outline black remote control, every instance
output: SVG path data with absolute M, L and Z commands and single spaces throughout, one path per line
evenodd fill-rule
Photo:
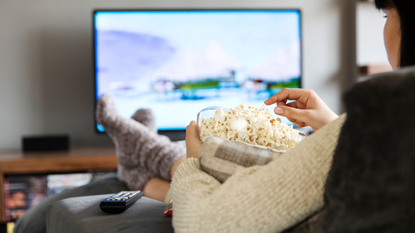
M 120 213 L 124 211 L 130 207 L 140 198 L 144 195 L 144 192 L 143 192 L 139 190 L 137 191 L 123 191 L 115 194 L 101 201 L 100 206 L 101 210 L 105 212 L 114 213 Z

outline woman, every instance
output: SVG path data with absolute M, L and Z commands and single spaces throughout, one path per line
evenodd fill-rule
M 264 102 L 268 105 L 278 103 L 274 113 L 286 117 L 298 127 L 310 126 L 317 132 L 279 158 L 262 167 L 249 168 L 232 176 L 224 184 L 220 184 L 201 172 L 197 159 L 189 159 L 180 165 L 173 178 L 172 186 L 173 198 L 175 205 L 173 223 L 176 231 L 183 232 L 199 231 L 244 232 L 280 232 L 298 223 L 323 207 L 323 195 L 321 191 L 324 185 L 326 175 L 331 165 L 331 161 L 339 132 L 345 120 L 345 115 L 339 117 L 311 90 L 285 89 Z M 415 2 L 408 0 L 375 0 L 377 8 L 383 10 L 387 19 L 384 32 L 385 45 L 390 63 L 394 70 L 415 64 L 415 30 L 413 29 Z M 333 216 L 335 212 L 331 212 L 331 216 L 325 212 L 323 222 L 318 225 L 317 232 L 369 232 L 360 229 L 371 229 L 370 224 L 376 224 L 381 228 L 389 223 L 396 223 L 402 219 L 412 217 L 411 213 L 391 216 L 401 206 L 397 205 L 390 208 L 385 212 L 375 212 L 367 218 L 353 219 L 359 212 L 353 216 L 347 216 L 339 222 Z M 201 146 L 197 139 L 197 125 L 193 123 L 187 127 L 187 157 L 196 158 L 209 152 L 204 149 L 205 145 Z M 409 232 L 400 230 L 393 224 L 394 228 L 385 229 L 381 232 Z M 349 229 L 339 223 L 351 222 L 352 218 L 355 229 Z M 336 208 L 338 216 L 349 210 L 341 206 Z M 393 193 L 398 193 L 403 186 L 395 186 Z M 381 203 L 396 201 L 391 199 L 377 200 Z M 388 182 L 401 177 L 393 174 Z M 331 183 L 339 183 L 340 176 L 336 180 L 330 179 Z M 342 170 L 342 164 L 337 163 L 337 168 Z M 375 183 L 380 186 L 388 184 Z M 295 101 L 287 104 L 287 100 Z M 364 209 L 360 209 L 360 213 L 364 213 Z M 392 172 L 386 168 L 385 172 Z M 406 204 L 411 205 L 412 201 Z
M 264 102 L 269 105 L 276 103 L 275 113 L 286 117 L 298 127 L 310 126 L 316 131 L 316 135 L 293 150 L 291 157 L 307 155 L 302 161 L 309 161 L 313 159 L 323 161 L 313 167 L 308 167 L 302 181 L 296 177 L 289 185 L 283 189 L 273 190 L 274 195 L 293 195 L 300 194 L 297 201 L 291 202 L 286 199 L 278 206 L 273 207 L 276 211 L 274 216 L 270 219 L 258 214 L 253 218 L 251 214 L 245 215 L 243 209 L 238 208 L 238 203 L 234 200 L 240 200 L 244 208 L 248 205 L 265 208 L 267 203 L 259 205 L 258 198 L 247 194 L 262 190 L 256 195 L 264 195 L 264 189 L 255 185 L 273 184 L 268 174 L 276 173 L 281 176 L 286 175 L 281 173 L 285 169 L 269 166 L 250 168 L 234 177 L 223 185 L 212 177 L 201 171 L 197 159 L 187 159 L 179 154 L 163 166 L 164 170 L 168 169 L 173 180 L 172 186 L 175 209 L 173 221 L 176 231 L 213 231 L 218 230 L 225 231 L 249 231 L 249 224 L 256 227 L 252 231 L 260 230 L 273 232 L 285 229 L 297 223 L 323 206 L 322 192 L 323 184 L 329 168 L 339 132 L 345 117 L 340 118 L 311 90 L 285 89 Z M 383 10 L 388 19 L 385 28 L 385 45 L 391 65 L 395 69 L 415 63 L 413 47 L 410 42 L 413 34 L 409 26 L 413 15 L 406 12 L 410 9 L 414 9 L 412 1 L 398 1 L 376 0 L 376 7 Z M 170 186 L 166 176 L 162 179 L 155 176 L 140 183 L 136 183 L 135 187 L 142 185 L 147 196 L 159 200 L 164 200 Z M 203 148 L 197 136 L 197 125 L 193 121 L 187 128 L 186 144 L 187 148 L 187 158 L 196 158 Z M 104 109 L 108 109 L 112 105 L 109 99 L 105 97 L 99 101 L 98 112 L 112 112 Z M 279 161 L 285 168 L 290 167 L 285 163 L 291 163 L 291 167 L 304 166 L 301 161 Z M 303 212 L 295 216 L 280 216 L 281 208 L 286 211 Z M 141 131 L 135 137 L 142 139 L 142 135 L 147 135 L 141 127 L 136 127 L 135 131 Z M 114 135 L 113 139 L 120 145 L 125 141 L 122 137 Z M 301 196 L 307 196 L 312 198 L 308 201 L 301 200 Z M 321 132 L 322 127 L 334 121 L 331 125 Z M 315 147 L 323 142 L 324 150 Z M 161 147 L 168 147 L 168 143 L 163 142 Z M 101 123 L 105 126 L 106 119 L 102 118 Z M 225 215 L 230 210 L 237 213 Z M 127 183 L 132 183 L 127 176 L 125 176 Z M 287 99 L 296 101 L 287 104 Z M 165 153 L 166 157 L 170 157 L 171 153 Z M 257 228 L 258 224 L 262 224 L 263 228 Z M 134 127 L 132 120 L 129 127 Z M 155 161 L 149 156 L 147 160 Z M 321 137 L 328 139 L 322 142 Z M 305 176 L 313 177 L 312 181 Z M 317 173 L 312 169 L 320 169 Z M 221 218 L 229 219 L 223 222 Z M 124 135 L 118 131 L 117 135 Z M 314 185 L 307 186 L 307 182 Z M 314 157 L 309 155 L 314 153 Z M 245 217 L 245 221 L 240 220 Z M 112 116 L 107 118 L 116 118 Z
M 415 2 L 408 0 L 404 1 L 394 0 L 376 0 L 375 4 L 378 9 L 383 11 L 387 19 L 384 30 L 384 36 L 385 46 L 390 64 L 394 70 L 407 66 L 415 65 L 415 45 L 412 44 L 415 39 L 415 32 L 412 28 L 415 21 L 412 9 L 415 9 Z M 295 89 L 284 89 L 264 102 L 268 105 L 278 104 L 274 111 L 277 115 L 286 117 L 294 124 L 299 127 L 309 126 L 316 131 L 328 123 L 338 118 L 338 117 L 318 96 L 313 90 Z M 190 124 L 187 129 L 187 153 L 188 157 L 195 157 L 201 146 L 199 141 L 196 136 L 197 125 Z M 168 190 L 168 184 L 162 180 L 156 178 L 147 183 L 145 190 L 152 197 L 156 197 L 152 194 L 160 194 L 155 187 L 166 187 L 164 191 Z M 185 160 L 182 157 L 176 165 L 172 167 L 171 171 L 173 174 L 179 163 Z M 286 103 L 288 99 L 294 102 Z

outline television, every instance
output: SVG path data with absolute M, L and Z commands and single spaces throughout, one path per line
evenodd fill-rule
M 167 10 L 154 9 L 150 10 L 94 10 L 93 15 L 93 29 L 95 101 L 104 93 L 108 94 L 112 99 L 118 112 L 124 117 L 129 118 L 140 108 L 151 108 L 156 116 L 156 125 L 159 131 L 183 131 L 191 120 L 195 120 L 198 112 L 208 106 L 236 107 L 242 103 L 247 106 L 261 107 L 265 100 L 285 87 L 294 88 L 301 88 L 302 66 L 301 11 L 297 9 L 171 9 Z M 104 132 L 103 127 L 95 121 L 95 127 L 98 132 Z M 274 106 L 269 106 L 268 109 L 273 113 Z M 290 123 L 286 118 L 283 122 Z

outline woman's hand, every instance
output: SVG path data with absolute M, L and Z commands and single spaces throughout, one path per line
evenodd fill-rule
M 202 146 L 202 144 L 199 138 L 199 128 L 198 124 L 194 121 L 193 121 L 187 126 L 186 131 L 186 138 L 185 140 L 186 144 L 186 148 L 187 158 L 198 158 L 198 153 L 199 151 Z
M 264 102 L 267 106 L 276 103 L 277 103 L 277 107 L 273 111 L 278 115 L 287 117 L 292 123 L 298 127 L 302 127 L 309 126 L 315 131 L 316 131 L 328 123 L 338 118 L 338 115 L 333 112 L 320 98 L 313 90 L 297 89 L 284 88 L 283 90 L 278 93 L 274 95 Z M 293 102 L 287 103 L 288 100 L 293 100 Z

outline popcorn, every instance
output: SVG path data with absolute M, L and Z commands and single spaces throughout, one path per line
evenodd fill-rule
M 286 150 L 292 148 L 302 140 L 303 136 L 299 135 L 293 128 L 293 127 L 281 122 L 280 118 L 274 119 L 264 105 L 259 110 L 254 107 L 246 107 L 242 104 L 239 106 L 223 112 L 222 108 L 215 112 L 215 116 L 211 118 L 201 117 L 201 132 L 200 136 L 203 142 L 207 136 L 215 135 L 230 140 L 245 142 L 254 145 L 259 145 L 273 148 L 279 150 Z

